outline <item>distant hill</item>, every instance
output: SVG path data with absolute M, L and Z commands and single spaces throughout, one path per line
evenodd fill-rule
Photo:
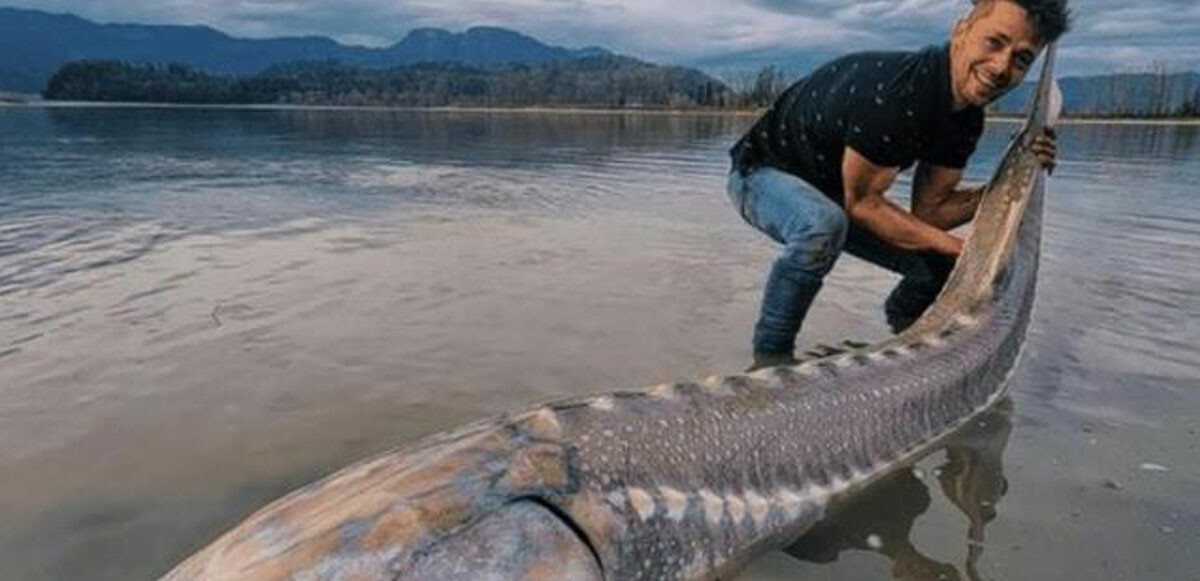
M 515 31 L 492 27 L 478 27 L 459 33 L 427 28 L 412 30 L 404 39 L 385 49 L 343 45 L 324 37 L 298 37 L 255 40 L 236 38 L 206 26 L 174 26 L 127 24 L 100 24 L 69 14 L 53 14 L 41 11 L 0 7 L 0 90 L 41 93 L 49 77 L 65 62 L 83 59 L 118 60 L 135 62 L 178 63 L 220 74 L 249 75 L 286 62 L 336 60 L 364 67 L 384 68 L 423 62 L 457 62 L 465 65 L 485 67 L 512 63 L 539 64 L 579 58 L 612 55 L 601 48 L 570 49 L 548 45 Z
M 1073 116 L 1111 117 L 1120 116 L 1147 117 L 1200 116 L 1200 72 L 1169 73 L 1131 73 L 1084 77 L 1065 77 L 1059 80 L 1063 96 L 1064 115 Z M 1022 113 L 1034 89 L 1034 83 L 1025 83 L 997 102 L 991 108 L 994 113 L 1017 114 Z

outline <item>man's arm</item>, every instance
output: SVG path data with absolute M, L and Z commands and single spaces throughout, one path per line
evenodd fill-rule
M 912 206 L 913 214 L 927 223 L 943 230 L 950 230 L 972 220 L 987 186 L 960 187 L 963 170 L 922 162 L 917 165 L 913 185 Z M 1031 149 L 1041 165 L 1049 172 L 1053 172 L 1056 162 L 1056 132 L 1051 128 L 1046 128 L 1044 134 L 1035 136 Z
M 961 252 L 963 243 L 961 239 L 925 222 L 888 200 L 884 194 L 894 181 L 900 168 L 878 166 L 848 146 L 844 153 L 842 167 L 845 209 L 851 222 L 867 229 L 889 244 L 906 250 L 931 251 L 955 257 Z
M 968 222 L 972 219 L 982 198 L 985 186 L 960 187 L 963 170 L 949 168 L 923 162 L 918 164 L 914 177 L 912 197 L 912 213 L 924 222 L 943 230 L 950 230 Z

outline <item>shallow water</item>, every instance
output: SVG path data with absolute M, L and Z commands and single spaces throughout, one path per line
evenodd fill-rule
M 748 335 L 773 245 L 741 222 L 724 198 L 725 149 L 751 119 L 731 116 L 434 113 L 358 111 L 65 108 L 0 110 L 0 475 L 0 579 L 149 579 L 257 506 L 346 463 L 447 427 L 549 398 L 737 370 L 748 362 Z M 1014 378 L 1011 410 L 992 414 L 916 467 L 859 496 L 802 544 L 757 560 L 741 580 L 978 577 L 996 580 L 1103 578 L 1197 581 L 1200 535 L 1200 273 L 1200 146 L 1197 126 L 1069 125 L 1061 128 L 1061 165 L 1050 182 L 1038 303 L 1023 360 Z M 850 258 L 842 258 L 806 323 L 802 343 L 885 336 L 879 304 L 895 277 Z M 969 174 L 986 178 L 1013 124 L 991 125 Z

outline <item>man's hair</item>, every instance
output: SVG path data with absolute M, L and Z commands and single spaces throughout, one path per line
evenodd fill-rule
M 1056 41 L 1060 36 L 1069 30 L 1071 23 L 1071 15 L 1067 6 L 1068 0 L 1005 0 L 1020 6 L 1026 13 L 1034 26 L 1035 33 L 1039 42 L 1046 44 Z M 971 0 L 976 5 L 972 12 L 990 10 L 990 5 L 999 0 Z

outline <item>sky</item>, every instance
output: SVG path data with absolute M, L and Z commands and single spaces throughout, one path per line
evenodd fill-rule
M 575 48 L 594 45 L 655 62 L 698 66 L 711 72 L 728 68 L 750 69 L 772 63 L 786 70 L 803 70 L 841 53 L 880 48 L 909 49 L 944 41 L 954 20 L 968 9 L 970 0 L 0 0 L 0 4 L 56 12 L 69 12 L 99 22 L 126 22 L 150 24 L 204 24 L 235 36 L 256 38 L 305 35 L 327 36 L 346 44 L 385 46 L 400 40 L 411 28 L 436 27 L 458 32 L 478 25 L 499 26 L 519 31 L 551 44 Z M 1060 75 L 1155 70 L 1200 70 L 1200 0 L 1073 0 L 1074 28 L 1060 45 Z

